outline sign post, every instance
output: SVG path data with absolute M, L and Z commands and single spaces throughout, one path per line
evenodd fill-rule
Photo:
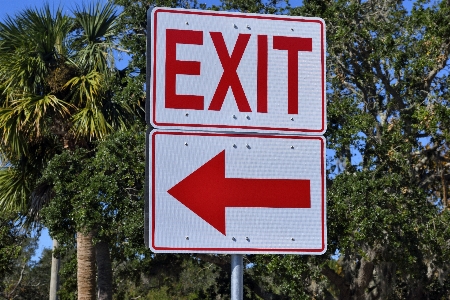
M 241 254 L 231 254 L 231 299 L 234 300 L 242 300 L 243 298 L 243 255 Z
M 232 299 L 243 299 L 243 254 L 323 254 L 326 250 L 325 140 L 322 136 L 326 129 L 325 68 L 325 25 L 322 19 L 314 18 L 161 8 L 148 11 L 147 94 L 147 121 L 154 129 L 147 135 L 146 240 L 152 251 L 159 253 L 218 253 L 231 254 L 231 287 Z

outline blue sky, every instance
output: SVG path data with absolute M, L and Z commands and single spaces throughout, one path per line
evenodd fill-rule
M 45 1 L 28 0 L 1 0 L 0 13 L 0 19 L 2 20 L 8 15 L 13 16 L 18 12 L 24 9 L 29 8 L 42 7 Z M 58 0 L 56 1 L 48 1 L 51 7 L 56 7 L 61 6 L 69 11 L 74 8 L 76 4 L 80 5 L 84 2 L 81 0 Z

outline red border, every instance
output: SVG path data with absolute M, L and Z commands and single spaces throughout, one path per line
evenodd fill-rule
M 233 251 L 240 252 L 250 251 L 252 253 L 300 253 L 304 254 L 313 253 L 321 253 L 326 249 L 325 232 L 325 164 L 324 159 L 321 160 L 322 195 L 322 209 L 321 213 L 322 223 L 322 249 L 300 249 L 262 248 L 186 248 L 164 247 L 157 247 L 155 244 L 155 223 L 156 179 L 155 167 L 156 157 L 155 151 L 156 147 L 156 135 L 180 135 L 203 136 L 221 136 L 247 138 L 252 137 L 260 138 L 281 139 L 296 139 L 317 140 L 321 140 L 321 157 L 324 158 L 325 144 L 324 138 L 320 136 L 284 136 L 248 134 L 244 134 L 197 132 L 183 132 L 179 131 L 175 132 L 169 131 L 155 131 L 157 130 L 151 132 L 152 138 L 152 156 L 151 160 L 152 166 L 152 216 L 152 239 L 152 248 L 157 251 L 172 251 L 176 252 L 199 251 L 204 252 L 208 251 L 215 252 L 225 252 L 229 253 Z
M 325 74 L 324 67 L 325 63 L 324 36 L 324 24 L 321 20 L 315 19 L 290 18 L 270 16 L 271 15 L 252 15 L 228 13 L 220 13 L 201 11 L 197 11 L 181 10 L 156 8 L 154 12 L 153 23 L 153 63 L 153 99 L 153 109 L 152 120 L 154 125 L 159 126 L 166 126 L 202 128 L 234 128 L 260 130 L 293 132 L 306 133 L 325 133 L 325 107 L 326 103 L 325 94 L 325 80 L 324 78 Z M 187 124 L 160 123 L 156 121 L 156 66 L 157 24 L 158 13 L 192 14 L 197 15 L 214 16 L 240 18 L 248 18 L 272 20 L 276 20 L 296 22 L 300 22 L 319 23 L 321 27 L 321 52 L 322 74 L 322 126 L 321 130 L 305 129 L 281 128 L 244 126 L 219 125 Z

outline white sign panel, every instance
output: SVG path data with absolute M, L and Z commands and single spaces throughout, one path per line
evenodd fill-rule
M 155 130 L 150 133 L 149 140 L 148 166 L 149 173 L 150 247 L 155 252 L 254 253 L 278 253 L 321 254 L 326 251 L 325 167 L 325 139 L 320 136 L 280 136 L 199 132 L 163 131 Z
M 154 128 L 221 131 L 258 132 L 319 135 L 324 133 L 326 129 L 325 70 L 325 27 L 323 19 L 313 18 L 206 11 L 162 8 L 155 8 L 151 13 L 148 56 L 151 60 L 149 82 L 150 122 Z

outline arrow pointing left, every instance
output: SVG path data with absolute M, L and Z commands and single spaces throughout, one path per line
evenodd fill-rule
M 208 223 L 224 235 L 226 235 L 225 212 L 227 207 L 272 208 L 311 208 L 311 203 L 310 180 L 298 179 L 265 179 L 243 178 L 225 178 L 225 149 L 170 189 L 167 192 Z

